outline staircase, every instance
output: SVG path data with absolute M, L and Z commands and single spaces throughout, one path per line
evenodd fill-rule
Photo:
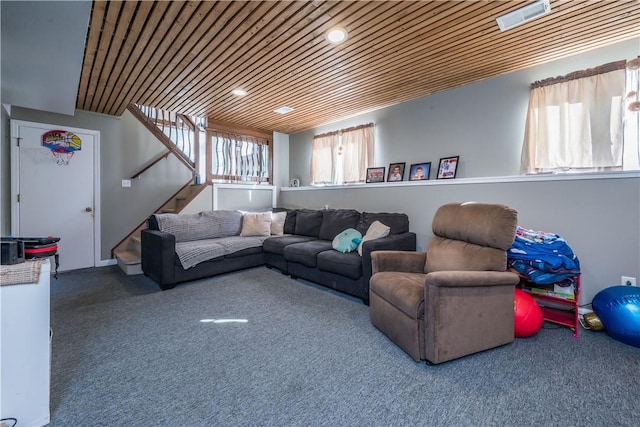
M 132 175 L 131 179 L 137 178 L 150 168 L 170 155 L 174 155 L 192 172 L 193 178 L 153 213 L 179 213 L 202 191 L 206 188 L 207 184 L 195 184 L 196 178 L 197 164 L 199 157 L 196 148 L 200 131 L 194 120 L 186 116 L 167 112 L 151 108 L 132 104 L 127 109 L 154 134 L 167 150 L 141 167 L 139 171 Z M 121 269 L 128 275 L 142 274 L 141 263 L 141 231 L 147 227 L 146 219 L 114 247 L 112 253 Z
M 119 267 L 128 275 L 142 274 L 141 263 L 141 231 L 147 228 L 147 222 L 145 220 L 113 249 L 112 253 L 116 260 Z M 185 207 L 201 192 L 206 188 L 206 184 L 195 184 L 191 181 L 177 192 L 177 193 L 158 209 L 153 213 L 178 213 Z

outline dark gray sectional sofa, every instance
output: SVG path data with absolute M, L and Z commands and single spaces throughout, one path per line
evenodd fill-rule
M 369 280 L 372 273 L 370 253 L 376 250 L 416 250 L 416 234 L 409 231 L 409 221 L 407 215 L 398 213 L 371 213 L 345 209 L 332 210 L 284 209 L 274 209 L 274 213 L 285 210 L 284 234 L 260 237 L 241 237 L 242 214 L 237 211 L 221 211 L 203 212 L 196 215 L 171 217 L 152 215 L 148 222 L 149 228 L 142 231 L 142 271 L 157 282 L 163 290 L 175 287 L 178 283 L 261 265 L 279 269 L 282 273 L 317 283 L 362 299 L 367 305 L 369 298 Z M 355 228 L 364 236 L 374 221 L 378 221 L 391 228 L 388 236 L 362 242 L 362 256 L 356 251 L 344 253 L 333 250 L 332 242 L 336 235 L 349 228 Z M 187 268 L 182 267 L 186 255 L 182 254 L 183 263 L 176 251 L 177 247 L 184 249 L 185 244 L 190 247 L 205 246 L 215 246 L 214 257 Z M 172 232 L 170 227 L 158 223 L 175 218 L 185 218 L 190 222 L 181 230 Z M 214 224 L 225 220 L 225 226 L 221 228 Z
M 288 211 L 284 227 L 285 236 L 273 236 L 265 240 L 263 247 L 266 265 L 278 269 L 294 278 L 302 278 L 360 298 L 368 305 L 369 295 L 369 280 L 371 276 L 371 252 L 375 250 L 397 250 L 416 251 L 416 234 L 409 231 L 409 222 L 407 214 L 393 213 L 371 213 L 345 209 L 335 210 L 300 210 Z M 362 257 L 356 251 L 345 253 L 338 252 L 332 248 L 332 241 L 336 235 L 348 228 L 355 228 L 364 236 L 371 225 L 376 220 L 390 227 L 389 236 L 364 242 L 362 246 Z

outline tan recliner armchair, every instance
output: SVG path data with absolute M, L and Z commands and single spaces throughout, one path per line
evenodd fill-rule
M 514 338 L 514 289 L 519 280 L 517 275 L 506 271 L 507 251 L 513 242 L 517 225 L 517 211 L 503 205 L 478 203 L 450 203 L 440 207 L 434 217 L 432 224 L 433 237 L 428 244 L 426 252 L 377 251 L 371 254 L 373 273 L 370 282 L 370 316 L 372 324 L 380 330 L 417 361 L 424 360 L 436 364 L 512 342 Z

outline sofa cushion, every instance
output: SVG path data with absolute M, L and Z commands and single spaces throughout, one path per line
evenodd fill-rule
M 311 241 L 293 244 L 289 245 L 284 248 L 284 256 L 287 261 L 299 263 L 312 268 L 317 267 L 317 257 L 319 253 L 329 250 L 333 251 L 331 241 L 320 240 L 316 239 Z
M 275 235 L 280 236 L 284 234 L 284 225 L 286 218 L 288 212 L 272 212 L 271 219 L 271 235 Z
M 322 211 L 323 218 L 318 238 L 325 240 L 332 240 L 340 233 L 347 229 L 356 227 L 360 217 L 360 213 L 355 210 L 339 209 L 341 210 L 328 210 Z
M 409 219 L 406 214 L 396 213 L 373 213 L 363 212 L 360 217 L 360 220 L 355 228 L 364 235 L 365 235 L 372 223 L 378 221 L 390 227 L 390 235 L 405 233 L 409 231 Z
M 296 215 L 295 234 L 305 236 L 318 237 L 322 223 L 323 217 L 322 211 L 306 210 L 299 210 Z
M 285 247 L 292 244 L 314 240 L 317 238 L 307 236 L 287 235 L 282 236 L 273 236 L 266 239 L 263 244 L 263 248 L 264 252 L 271 253 L 283 256 Z
M 297 215 L 297 210 L 288 210 L 287 213 L 283 228 L 284 234 L 295 234 L 295 230 Z
M 262 247 L 265 237 L 249 237 L 232 236 L 224 238 L 209 239 L 189 241 L 176 243 L 175 247 L 176 253 L 184 269 L 190 268 L 201 262 L 217 258 L 252 247 Z
M 206 211 L 195 214 L 156 214 L 154 215 L 160 231 L 166 232 L 174 235 L 176 242 L 181 242 L 205 239 L 210 239 L 222 237 L 236 236 L 240 234 L 243 215 L 241 211 L 219 210 L 215 211 Z
M 370 282 L 370 291 L 374 293 L 394 307 L 400 310 L 411 319 L 420 319 L 424 318 L 425 281 L 426 275 L 421 273 L 397 272 L 378 272 L 371 277 Z
M 176 242 L 175 247 L 176 254 L 183 269 L 191 268 L 201 262 L 216 258 L 223 257 L 226 251 L 225 248 L 216 241 L 218 239 L 205 239 L 203 240 L 197 240 L 182 242 Z
M 317 265 L 319 270 L 333 273 L 345 276 L 355 280 L 359 279 L 362 275 L 362 259 L 356 252 L 342 253 L 335 251 L 324 251 L 317 255 Z
M 256 247 L 251 247 L 230 253 L 225 255 L 225 258 L 240 258 L 249 255 L 258 254 L 262 252 L 263 250 L 261 246 L 254 246 Z

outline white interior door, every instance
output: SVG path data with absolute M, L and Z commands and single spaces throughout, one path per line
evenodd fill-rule
M 17 193 L 12 201 L 15 207 L 12 217 L 12 234 L 17 237 L 31 237 L 54 236 L 62 238 L 58 243 L 60 271 L 77 269 L 95 266 L 99 258 L 98 237 L 96 221 L 96 158 L 99 132 L 61 126 L 18 121 L 12 121 L 12 142 L 14 150 L 13 193 Z

